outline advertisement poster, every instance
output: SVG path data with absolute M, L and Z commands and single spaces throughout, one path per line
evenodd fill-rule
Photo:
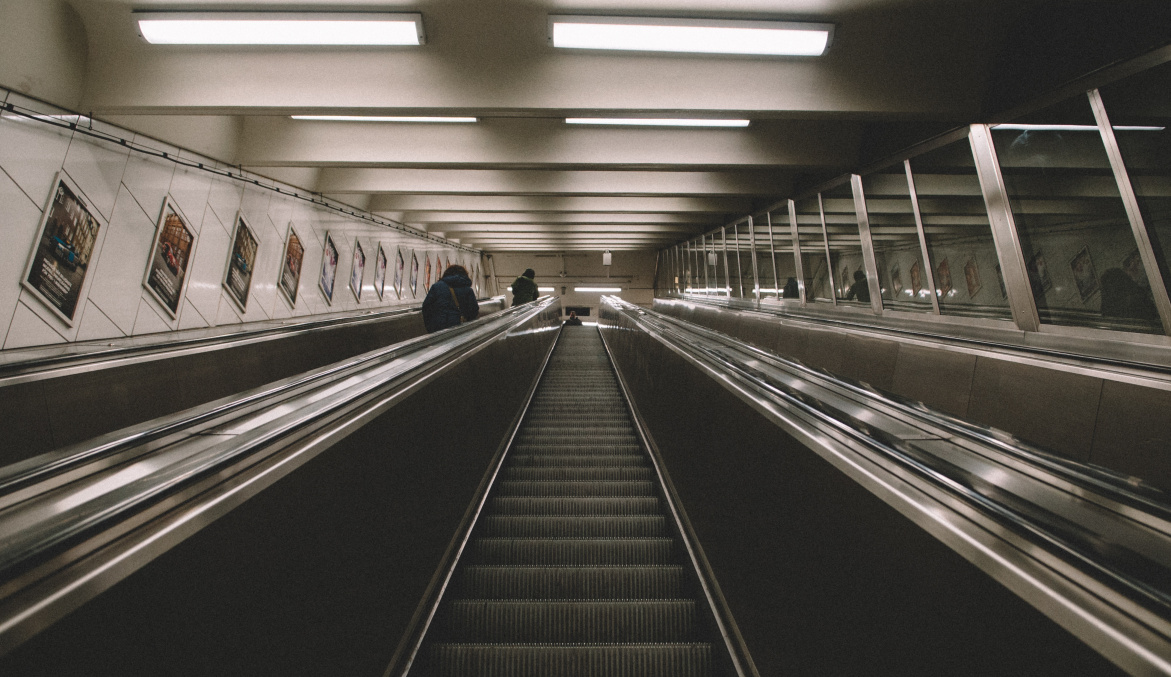
M 947 296 L 953 289 L 949 262 L 946 257 L 938 264 L 935 281 L 941 296 Z
M 396 252 L 396 260 L 393 283 L 394 289 L 397 296 L 402 299 L 402 286 L 405 263 L 402 250 L 400 247 Z
M 890 270 L 890 274 L 893 290 L 896 297 L 900 295 L 904 289 L 904 285 L 901 275 L 901 270 L 900 265 L 896 263 Z
M 970 258 L 964 266 L 965 274 L 965 279 L 970 299 L 974 299 L 976 295 L 982 287 L 979 274 L 978 266 L 974 258 Z
M 909 271 L 912 295 L 917 298 L 922 287 L 921 271 L 919 261 L 916 260 L 912 265 Z
M 361 301 L 362 282 L 366 258 L 360 242 L 356 239 L 354 245 L 352 261 L 351 276 L 349 286 L 356 300 Z
M 431 283 L 431 277 L 432 267 L 430 255 L 425 255 L 424 262 L 424 289 L 429 290 Z
M 1099 291 L 1100 287 L 1097 275 L 1087 245 L 1070 261 L 1070 266 L 1081 300 L 1085 302 Z
M 328 303 L 332 303 L 338 260 L 338 253 L 335 245 L 332 240 L 331 236 L 327 231 L 322 258 L 322 267 L 319 281 L 319 285 Z
M 376 254 L 376 268 L 374 278 L 374 286 L 377 294 L 380 300 L 384 300 L 384 291 L 387 268 L 387 258 L 380 242 Z
M 412 298 L 417 295 L 417 287 L 419 268 L 418 258 L 416 254 L 412 254 L 412 260 L 410 276 L 410 289 Z
M 257 239 L 241 215 L 237 217 L 235 234 L 227 268 L 227 273 L 224 281 L 224 285 L 229 297 L 240 307 L 241 311 L 245 311 L 249 295 L 250 287 L 258 246 Z
M 103 224 L 96 213 L 82 200 L 80 190 L 62 173 L 56 182 L 52 195 L 52 201 L 45 211 L 40 235 L 24 278 L 24 285 L 66 322 L 72 324 L 86 278 L 93 250 Z
M 173 318 L 177 316 L 180 301 L 182 297 L 186 275 L 194 248 L 195 236 L 169 196 L 164 202 L 144 284 Z
M 304 255 L 304 246 L 295 231 L 290 225 L 278 287 L 283 293 L 291 306 L 295 306 L 297 298 L 297 293 Z

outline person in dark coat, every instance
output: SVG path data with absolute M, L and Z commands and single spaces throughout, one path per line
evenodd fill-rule
M 870 292 L 865 273 L 857 269 L 854 273 L 854 282 L 849 289 L 845 300 L 853 300 L 856 298 L 858 301 L 866 303 L 870 302 Z
M 1159 315 L 1148 287 L 1146 290 L 1133 280 L 1126 272 L 1119 268 L 1110 268 L 1102 276 L 1100 282 L 1101 294 L 1100 309 L 1103 317 L 1141 320 L 1152 323 L 1158 322 Z
M 531 268 L 525 270 L 523 274 L 515 279 L 512 285 L 513 300 L 511 305 L 516 306 L 536 300 L 538 296 L 538 288 L 535 282 L 535 271 Z
M 459 325 L 462 321 L 471 321 L 478 317 L 479 307 L 468 271 L 461 265 L 453 264 L 443 272 L 443 276 L 430 287 L 422 305 L 423 320 L 427 331 L 432 332 Z
M 583 324 L 581 320 L 577 316 L 575 311 L 571 311 L 568 319 L 564 322 L 564 326 L 582 326 Z

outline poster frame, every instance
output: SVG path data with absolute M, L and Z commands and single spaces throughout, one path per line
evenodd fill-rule
M 412 260 L 410 276 L 410 290 L 412 299 L 417 297 L 417 288 L 419 269 L 418 257 L 416 252 L 412 252 Z
M 385 290 L 386 274 L 389 264 L 383 245 L 380 241 L 377 247 L 375 261 L 374 284 L 375 290 L 380 301 L 385 300 Z
M 403 297 L 403 283 L 405 275 L 405 260 L 403 247 L 399 246 L 396 250 L 395 272 L 393 280 L 393 286 L 397 297 L 401 300 Z
M 356 301 L 361 302 L 361 295 L 366 257 L 364 250 L 361 245 L 359 238 L 355 238 L 354 245 L 351 257 L 351 274 L 348 287 L 351 289 Z
M 60 186 L 64 185 L 92 218 L 99 224 L 98 235 L 95 237 L 86 273 L 78 290 L 77 298 L 74 308 L 74 315 L 85 302 L 91 281 L 89 266 L 95 262 L 107 229 L 108 222 L 102 214 L 84 194 L 79 186 L 61 169 L 52 182 L 30 254 L 21 279 L 21 286 L 57 318 L 70 328 L 74 326 L 75 321 L 73 316 L 66 315 L 33 284 L 29 280 L 52 211 L 52 207 Z
M 244 216 L 243 212 L 238 212 L 235 221 L 235 227 L 232 232 L 226 265 L 221 287 L 242 313 L 246 313 L 247 304 L 250 297 L 251 285 L 255 272 L 256 259 L 259 252 L 260 241 Z M 229 283 L 231 269 L 241 226 L 245 229 L 249 236 L 256 244 L 256 251 L 251 262 L 249 262 L 250 268 L 247 287 L 244 300 L 237 298 Z
M 336 277 L 339 254 L 330 232 L 326 231 L 323 242 L 322 253 L 322 262 L 318 278 L 318 287 L 321 291 L 328 305 L 332 305 L 333 293 L 336 288 L 337 275 Z M 329 259 L 326 254 L 331 250 L 334 255 L 331 286 L 328 290 L 324 285 L 325 272 L 329 264 Z
M 277 287 L 282 296 L 291 308 L 295 309 L 299 291 L 300 280 L 304 270 L 305 241 L 296 231 L 292 223 L 290 221 L 285 240 L 277 282 Z M 283 284 L 284 276 L 288 261 L 289 249 L 294 237 L 300 244 L 301 252 L 295 287 L 291 296 Z
M 168 194 L 164 199 L 156 224 L 156 228 L 147 262 L 147 266 L 142 284 L 168 315 L 173 319 L 177 319 L 179 308 L 172 310 L 159 293 L 149 284 L 155 257 L 160 243 L 168 207 L 172 208 L 181 221 L 184 228 L 193 237 L 182 282 L 178 291 L 178 305 L 181 307 L 189 277 L 191 263 L 195 255 L 199 237 L 198 233 L 192 230 L 188 219 L 172 196 Z

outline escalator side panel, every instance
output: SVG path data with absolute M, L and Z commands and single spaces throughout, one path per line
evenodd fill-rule
M 607 330 L 607 343 L 660 452 L 760 674 L 1041 675 L 1120 675 L 1114 665 L 773 424 L 747 404 L 654 339 L 636 331 Z

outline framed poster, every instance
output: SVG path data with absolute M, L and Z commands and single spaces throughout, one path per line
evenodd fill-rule
M 290 223 L 278 287 L 291 306 L 295 307 L 304 255 L 304 246 Z
M 402 297 L 402 287 L 405 263 L 402 248 L 396 248 L 396 257 L 393 284 L 396 295 L 401 299 Z
M 1100 290 L 1100 286 L 1088 247 L 1084 246 L 1082 250 L 1071 260 L 1070 267 L 1081 299 L 1083 303 Z
M 71 327 L 87 280 L 88 268 L 100 232 L 105 224 L 100 215 L 82 196 L 81 190 L 61 171 L 54 184 L 49 203 L 44 211 L 36 246 L 27 265 L 22 285 Z
M 919 292 L 922 288 L 922 284 L 920 263 L 917 259 L 912 265 L 909 271 L 911 288 L 913 297 L 918 297 Z
M 356 300 L 361 301 L 362 282 L 366 258 L 362 247 L 359 240 L 355 239 L 352 260 L 351 277 L 349 285 L 351 290 L 354 295 Z
M 431 282 L 431 277 L 432 267 L 430 254 L 427 254 L 424 259 L 424 289 L 430 290 Z
M 148 262 L 148 266 L 143 283 L 172 318 L 176 318 L 184 289 L 188 267 L 194 250 L 195 235 L 169 194 L 165 199 Z
M 326 234 L 322 258 L 322 267 L 319 280 L 319 285 L 328 303 L 332 305 L 332 300 L 334 289 L 338 260 L 338 252 L 330 234 L 327 232 Z
M 974 258 L 970 258 L 964 266 L 966 283 L 969 294 L 969 298 L 973 299 L 982 287 L 977 263 Z
M 935 282 L 940 291 L 939 292 L 941 296 L 947 296 L 949 292 L 953 290 L 949 261 L 946 257 L 938 265 L 936 278 Z
M 410 288 L 412 299 L 417 295 L 417 287 L 419 268 L 417 254 L 412 253 L 412 260 L 409 284 L 410 282 Z
M 1052 280 L 1048 272 L 1045 258 L 1041 252 L 1037 252 L 1030 260 L 1027 265 L 1027 270 L 1030 277 L 1030 281 L 1034 288 L 1035 295 L 1038 289 L 1042 293 L 1048 292 L 1053 286 Z
M 896 263 L 890 269 L 890 274 L 893 291 L 896 297 L 900 295 L 904 289 L 904 285 L 902 280 L 900 264 Z
M 242 312 L 246 309 L 258 246 L 258 241 L 242 215 L 237 215 L 235 232 L 224 281 L 224 287 L 231 299 L 238 305 Z
M 375 290 L 380 300 L 384 300 L 384 291 L 387 268 L 387 259 L 381 243 L 379 242 L 376 255 L 376 266 L 374 278 L 374 284 Z

